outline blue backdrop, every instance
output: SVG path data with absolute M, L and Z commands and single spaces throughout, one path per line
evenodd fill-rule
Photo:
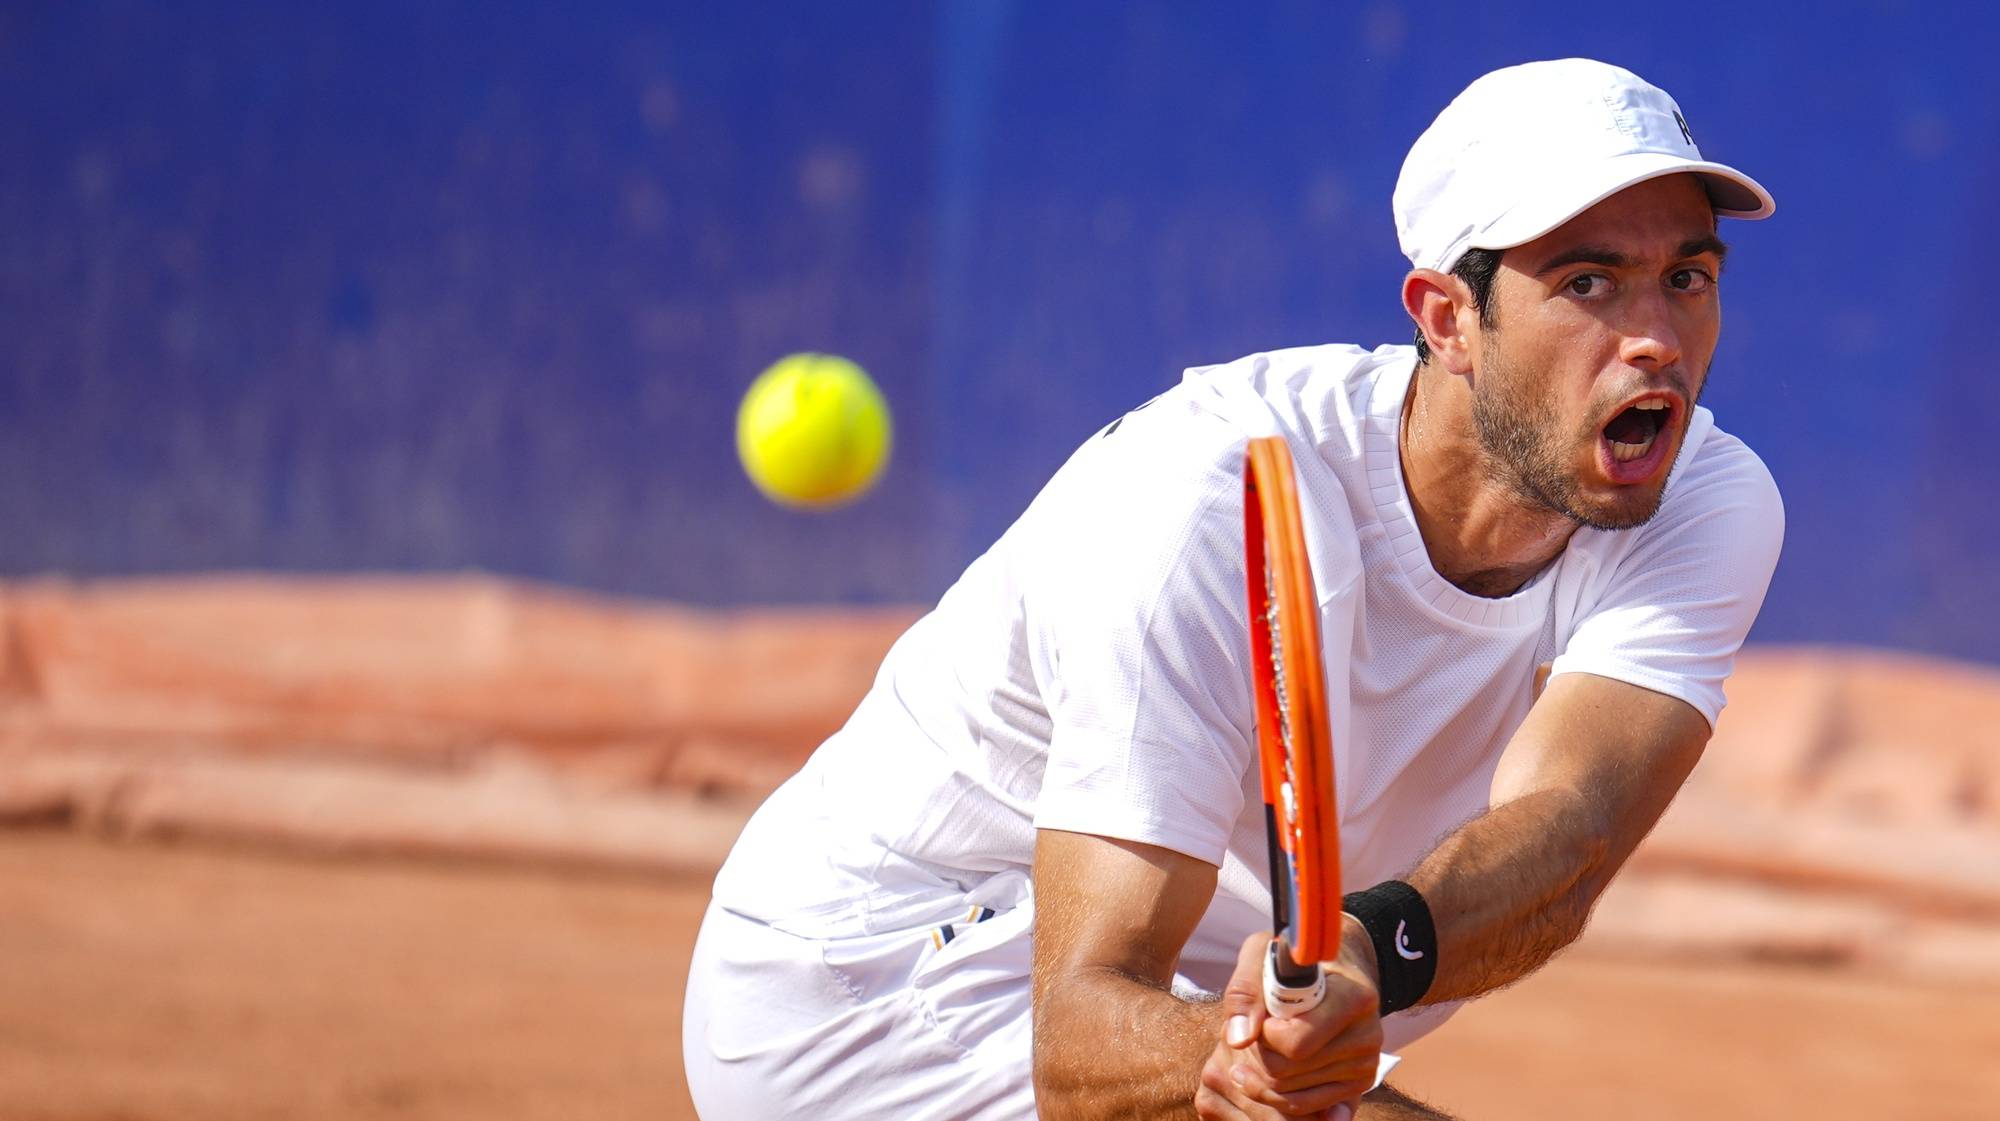
M 1478 72 L 1531 58 L 1586 54 L 1625 64 L 1675 93 L 1705 151 L 1758 175 L 1780 199 L 1773 222 L 1732 225 L 1724 336 L 1706 401 L 1765 456 L 1786 491 L 1792 530 L 1758 637 L 1890 644 L 2000 660 L 2000 613 L 1989 590 L 2000 563 L 2000 464 L 1980 435 L 2000 406 L 1987 338 L 2000 230 L 2000 16 L 1973 5 L 1646 6 L 966 3 L 941 4 L 13 4 L 0 14 L 0 428 L 0 571 L 99 574 L 220 568 L 486 570 L 699 602 L 930 600 L 1010 521 L 1075 443 L 1191 366 L 1282 345 L 1405 340 L 1388 198 L 1404 150 L 1438 108 Z M 756 370 L 797 348 L 844 352 L 871 368 L 896 409 L 899 444 L 885 485 L 845 512 L 807 517 L 763 504 L 733 462 L 732 410 Z

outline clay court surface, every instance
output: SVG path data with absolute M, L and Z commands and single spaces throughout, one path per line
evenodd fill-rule
M 680 989 L 709 881 L 748 812 L 847 716 L 910 610 L 707 613 L 486 581 L 214 579 L 0 586 L 0 1121 L 132 1121 L 343 1118 L 688 1120 L 692 1115 L 680 1072 Z M 1479 1003 L 1412 1052 L 1398 1083 L 1469 1118 L 1926 1118 L 2000 1118 L 2000 671 L 1869 652 L 1776 649 L 1747 653 L 1730 684 L 1731 707 L 1693 780 L 1605 898 L 1583 943 L 1525 984 Z
M 678 1063 L 680 982 L 706 891 L 700 880 L 397 860 L 304 858 L 196 845 L 120 844 L 60 830 L 0 832 L 0 1117 L 22 1121 L 295 1118 L 692 1118 Z M 1881 980 L 1796 966 L 1646 964 L 1593 953 L 1586 945 L 1542 974 L 1470 1010 L 1411 1055 L 1402 1085 L 1473 1118 L 1992 1118 L 2000 1101 L 2000 992 Z

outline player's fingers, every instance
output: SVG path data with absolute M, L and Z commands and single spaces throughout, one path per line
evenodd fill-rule
M 1204 1086 L 1198 1089 L 1195 1098 L 1196 1115 L 1204 1121 L 1248 1121 L 1247 1115 L 1232 1102 L 1222 1095 Z
M 1298 1057 L 1285 1056 L 1268 1047 L 1256 1049 L 1259 1067 L 1273 1086 L 1283 1092 L 1324 1083 L 1371 1077 L 1376 1069 L 1384 1040 L 1379 1019 L 1370 1019 L 1351 1026 L 1339 1035 L 1318 1045 L 1313 1051 Z
M 1212 1064 L 1204 1070 L 1202 1080 L 1194 1099 L 1198 1116 L 1221 1121 L 1279 1121 L 1287 1115 L 1271 1107 L 1256 1102 L 1247 1096 L 1228 1076 L 1226 1068 Z
M 1197 1115 L 1207 1121 L 1289 1121 L 1299 1115 L 1284 1112 L 1269 1106 L 1237 1096 L 1220 1093 L 1204 1085 L 1197 1090 L 1195 1101 Z
M 1260 1047 L 1239 1051 L 1220 1045 L 1202 1069 L 1201 1086 L 1228 1101 L 1233 1107 L 1252 1119 L 1314 1117 L 1324 1115 L 1324 1105 L 1298 1100 L 1275 1090 L 1257 1058 L 1265 1050 Z
M 1364 1089 L 1373 1084 L 1380 1063 L 1375 1058 L 1334 1064 L 1318 1070 L 1283 1079 L 1267 1077 L 1261 1081 L 1271 1092 L 1283 1095 L 1292 1095 L 1318 1091 L 1321 1087 L 1355 1084 L 1362 1084 Z
M 1235 1075 L 1235 1068 L 1250 1063 L 1253 1052 L 1243 1052 L 1219 1043 L 1202 1069 L 1195 1099 L 1198 1114 L 1205 1118 L 1211 1117 L 1236 1119 L 1245 1117 L 1246 1098 L 1241 1083 Z
M 1268 952 L 1270 934 L 1253 934 L 1243 942 L 1236 967 L 1222 994 L 1221 1001 L 1225 1015 L 1223 1037 L 1228 1046 L 1240 1049 L 1249 1046 L 1259 1038 L 1261 1028 L 1267 1017 L 1262 984 L 1264 955 Z
M 1364 1091 L 1375 1083 L 1379 1062 L 1379 1050 L 1358 1050 L 1349 1057 L 1328 1061 L 1277 1076 L 1271 1064 L 1285 1061 L 1259 1046 L 1243 1052 L 1223 1052 L 1231 1061 L 1226 1070 L 1203 1069 L 1206 1078 L 1219 1091 L 1269 1105 L 1287 1107 L 1303 1093 L 1310 1091 L 1317 1093 L 1325 1087 L 1360 1087 Z M 1296 1112 L 1308 1115 L 1342 1099 L 1338 1093 L 1330 1101 L 1321 1101 L 1326 1095 L 1321 1093 L 1312 1100 L 1321 1104 L 1298 1106 Z
M 1330 970 L 1326 976 L 1326 992 L 1320 1004 L 1297 1018 L 1273 1018 L 1262 1025 L 1262 1038 L 1267 1048 L 1289 1060 L 1310 1061 L 1340 1040 L 1356 1033 L 1379 1032 L 1379 994 L 1369 985 L 1353 983 L 1342 971 Z
M 1329 1083 L 1302 1090 L 1281 1093 L 1270 1089 L 1248 1096 L 1255 1102 L 1268 1106 L 1289 1117 L 1318 1117 L 1340 1105 L 1347 1104 L 1351 1112 L 1353 1104 L 1373 1086 L 1373 1072 L 1365 1079 Z
M 1225 1097 L 1204 1084 L 1197 1089 L 1194 1101 L 1197 1116 L 1204 1121 L 1247 1121 L 1246 1115 Z

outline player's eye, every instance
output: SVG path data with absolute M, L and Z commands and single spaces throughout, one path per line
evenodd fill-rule
M 1565 289 L 1575 296 L 1587 297 L 1602 295 L 1609 286 L 1609 279 L 1602 274 L 1588 273 L 1577 276 L 1565 284 Z
M 1676 290 L 1686 292 L 1704 292 L 1714 285 L 1714 278 L 1704 270 L 1693 268 L 1683 268 L 1669 274 L 1669 285 Z

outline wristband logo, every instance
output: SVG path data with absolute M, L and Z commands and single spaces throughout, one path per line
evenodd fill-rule
M 1424 953 L 1410 948 L 1407 939 L 1407 920 L 1399 920 L 1395 935 L 1394 945 L 1399 956 L 1406 960 L 1415 961 L 1424 957 Z

